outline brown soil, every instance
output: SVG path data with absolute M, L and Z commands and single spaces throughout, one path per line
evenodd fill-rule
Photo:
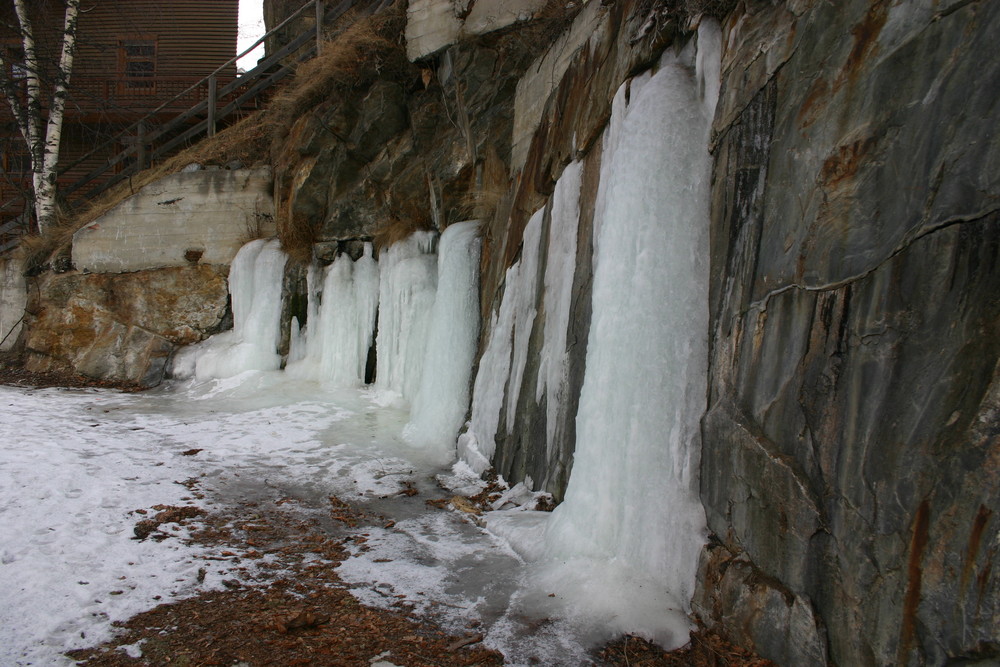
M 333 496 L 325 514 L 331 521 L 323 528 L 318 518 L 306 518 L 295 500 L 286 498 L 245 503 L 219 514 L 196 507 L 155 506 L 135 511 L 137 538 L 159 541 L 174 538 L 174 524 L 196 525 L 191 539 L 211 548 L 205 560 L 224 565 L 233 578 L 221 580 L 227 591 L 207 591 L 186 600 L 160 606 L 120 624 L 121 634 L 113 641 L 99 647 L 71 652 L 69 656 L 87 666 L 164 665 L 206 666 L 211 665 L 283 666 L 298 665 L 367 667 L 376 658 L 404 667 L 502 666 L 504 656 L 481 645 L 482 636 L 473 621 L 462 635 L 450 635 L 426 620 L 415 617 L 405 599 L 393 600 L 389 610 L 368 608 L 358 603 L 336 573 L 336 565 L 347 556 L 346 545 L 365 547 L 364 525 L 392 525 L 383 518 L 363 511 Z M 639 638 L 624 637 L 593 653 L 596 664 L 623 666 L 765 667 L 770 664 L 702 629 L 685 648 L 671 653 Z M 141 642 L 142 658 L 133 659 L 119 648 Z M 192 503 L 205 498 L 196 479 L 184 483 L 192 491 Z

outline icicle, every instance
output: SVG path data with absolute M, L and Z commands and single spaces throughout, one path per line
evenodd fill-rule
M 449 225 L 441 237 L 438 254 L 438 287 L 431 315 L 419 389 L 413 400 L 411 419 L 404 432 L 406 439 L 413 444 L 438 451 L 449 458 L 453 455 L 456 435 L 463 422 L 468 407 L 470 377 L 477 349 L 479 326 L 478 280 L 480 243 L 478 236 L 478 220 Z
M 430 232 L 417 232 L 404 241 L 398 242 L 383 250 L 380 255 L 379 323 L 376 347 L 377 353 L 376 388 L 390 398 L 401 397 L 407 401 L 412 400 L 419 386 L 430 311 L 433 305 L 437 281 L 437 258 L 433 253 L 436 234 Z
M 493 317 L 489 342 L 480 361 L 474 385 L 472 414 L 467 431 L 458 440 L 458 457 L 480 475 L 488 468 L 495 449 L 495 438 L 499 425 L 501 409 L 504 403 L 505 387 L 514 385 L 513 375 L 523 376 L 523 369 L 527 354 L 527 344 L 535 314 L 534 305 L 542 214 L 540 210 L 530 220 L 525 230 L 521 259 L 507 270 L 505 281 L 505 289 L 497 314 Z M 523 348 L 523 356 L 513 354 L 515 338 Z M 516 397 L 512 402 L 508 397 L 508 406 L 516 405 Z M 516 357 L 513 370 L 511 357 Z
M 576 265 L 577 238 L 580 213 L 579 205 L 583 163 L 575 162 L 566 167 L 556 184 L 553 198 L 544 281 L 544 306 L 545 314 L 542 351 L 540 357 L 535 399 L 539 403 L 544 395 L 546 399 L 546 432 L 547 452 L 551 454 L 556 442 L 556 426 L 559 422 L 559 413 L 567 404 L 566 387 L 568 372 L 567 339 L 573 283 Z
M 707 149 L 710 114 L 687 67 L 666 55 L 658 73 L 633 79 L 627 105 L 624 86 L 616 96 L 604 153 L 596 216 L 598 233 L 593 290 L 593 315 L 577 422 L 577 450 L 565 500 L 553 514 L 545 534 L 545 566 L 537 571 L 537 584 L 555 592 L 570 613 L 582 613 L 599 626 L 641 634 L 671 648 L 686 643 L 690 624 L 687 618 L 699 553 L 705 537 L 705 517 L 697 494 L 699 420 L 705 409 L 707 362 L 708 208 L 711 164 Z
M 199 345 L 193 346 L 179 354 L 174 364 L 173 373 L 176 377 L 189 377 L 193 374 L 200 380 L 231 377 L 249 370 L 277 370 L 282 360 L 276 350 L 280 335 L 280 318 L 282 279 L 287 256 L 281 251 L 279 241 L 255 240 L 242 247 L 234 259 L 230 269 L 229 283 L 234 321 L 234 329 L 212 337 Z
M 292 377 L 326 382 L 338 386 L 357 386 L 364 382 L 368 353 L 374 334 L 379 288 L 378 268 L 372 256 L 370 245 L 366 245 L 364 256 L 355 262 L 345 255 L 339 256 L 325 271 L 321 296 L 317 299 L 315 293 L 316 271 L 310 271 L 307 277 L 310 298 L 306 353 L 302 359 L 288 364 L 287 371 Z

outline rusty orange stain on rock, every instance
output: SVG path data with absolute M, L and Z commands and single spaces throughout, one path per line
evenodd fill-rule
M 910 551 L 907 570 L 908 574 L 908 583 L 903 605 L 902 614 L 899 647 L 897 658 L 897 664 L 908 664 L 907 656 L 910 650 L 915 631 L 917 613 L 921 597 L 923 570 L 922 564 L 923 556 L 927 546 L 930 520 L 929 502 L 925 499 L 920 505 L 914 518 L 910 544 Z
M 872 4 L 861 22 L 853 27 L 851 31 L 854 38 L 854 44 L 841 73 L 841 77 L 854 75 L 863 61 L 877 49 L 877 39 L 887 20 L 886 2 L 883 1 Z
M 820 174 L 821 180 L 824 185 L 830 187 L 836 186 L 846 179 L 853 177 L 857 172 L 867 154 L 876 141 L 874 137 L 869 137 L 838 146 L 833 150 L 824 162 Z
M 798 112 L 798 119 L 800 126 L 804 128 L 809 126 L 817 119 L 819 109 L 826 101 L 830 92 L 826 81 L 821 77 L 815 80 Z
M 973 523 L 969 538 L 966 556 L 961 579 L 961 590 L 964 592 L 968 584 L 979 551 L 984 530 L 992 515 L 992 510 L 981 504 Z

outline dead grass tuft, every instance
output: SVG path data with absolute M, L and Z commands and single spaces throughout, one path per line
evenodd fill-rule
M 429 213 L 431 209 L 428 201 L 422 201 L 408 200 L 404 202 L 391 202 L 389 218 L 376 229 L 373 240 L 376 250 L 381 250 L 407 238 L 415 232 L 435 229 Z
M 277 139 L 283 138 L 301 115 L 338 92 L 357 88 L 376 78 L 410 78 L 416 80 L 418 70 L 406 59 L 405 46 L 401 41 L 405 22 L 404 3 L 397 2 L 393 7 L 376 15 L 358 18 L 349 12 L 342 21 L 350 25 L 322 46 L 321 55 L 300 65 L 291 81 L 272 97 L 268 113 L 268 124 L 272 134 Z
M 498 209 L 502 199 L 509 194 L 509 181 L 506 167 L 495 148 L 491 145 L 487 149 L 484 159 L 477 169 L 475 182 L 468 192 L 460 199 L 459 206 L 466 218 L 482 220 L 491 220 Z
M 55 225 L 41 234 L 32 233 L 22 236 L 16 251 L 22 263 L 23 270 L 26 275 L 36 275 L 52 265 L 57 257 L 68 255 L 73 235 L 81 225 L 77 225 L 75 219 L 67 214 L 61 207 L 57 214 Z
M 277 215 L 277 229 L 278 237 L 281 241 L 282 250 L 286 253 L 293 262 L 300 264 L 308 264 L 313 259 L 313 246 L 317 240 L 317 228 L 312 222 L 295 215 Z

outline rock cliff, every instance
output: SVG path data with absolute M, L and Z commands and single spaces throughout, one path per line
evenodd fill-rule
M 561 500 L 572 470 L 577 414 L 591 315 L 594 223 L 604 147 L 602 138 L 618 87 L 657 65 L 664 50 L 689 48 L 699 23 L 711 16 L 722 21 L 722 85 L 709 147 L 713 156 L 710 265 L 708 409 L 702 420 L 701 495 L 712 536 L 702 552 L 694 609 L 704 622 L 781 664 L 929 664 L 996 659 L 1000 656 L 1000 527 L 1000 331 L 1000 106 L 1000 64 L 994 42 L 1000 31 L 1000 5 L 988 0 L 848 0 L 834 4 L 817 0 L 520 2 L 427 0 L 393 7 L 340 32 L 313 73 L 322 84 L 287 98 L 273 123 L 274 203 L 279 236 L 292 255 L 285 278 L 285 317 L 301 312 L 305 261 L 361 251 L 359 241 L 390 242 L 416 229 L 439 229 L 469 217 L 483 220 L 480 354 L 488 344 L 513 263 L 519 262 L 531 294 L 511 336 L 520 337 L 524 364 L 500 371 L 505 400 L 493 438 L 493 467 L 511 483 L 529 479 Z M 194 265 L 123 274 L 72 273 L 39 277 L 22 340 L 36 366 L 70 367 L 100 376 L 156 383 L 174 346 L 198 340 L 225 325 L 225 267 Z M 565 364 L 556 391 L 540 392 L 546 322 L 566 317 Z M 571 163 L 580 184 L 575 232 L 555 216 L 558 182 Z M 546 303 L 545 282 L 556 261 L 573 270 L 566 302 Z M 287 14 L 288 2 L 271 1 L 270 20 Z M 539 214 L 538 237 L 526 244 L 525 228 Z M 556 242 L 575 233 L 571 251 Z

